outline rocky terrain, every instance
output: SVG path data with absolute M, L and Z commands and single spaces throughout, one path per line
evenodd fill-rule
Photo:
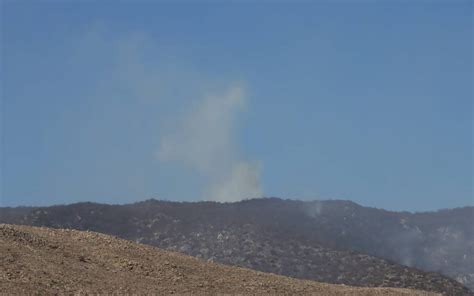
M 88 230 L 111 234 L 127 239 L 185 253 L 200 258 L 303 279 L 309 279 L 332 283 L 373 287 L 397 287 L 439 292 L 449 295 L 474 295 L 458 282 L 434 272 L 426 272 L 419 269 L 442 272 L 469 286 L 474 276 L 474 243 L 472 226 L 473 208 L 467 208 L 420 214 L 390 212 L 361 206 L 348 201 L 329 201 L 303 202 L 270 198 L 223 204 L 211 202 L 183 203 L 151 200 L 124 206 L 87 203 L 41 208 L 0 208 L 0 222 Z
M 156 293 L 160 295 L 177 294 L 209 294 L 224 293 L 301 295 L 305 294 L 332 295 L 434 295 L 437 294 L 405 289 L 379 288 L 358 288 L 346 286 L 326 284 L 296 279 L 208 262 L 183 255 L 97 233 L 0 224 L 0 291 L 9 295 L 44 294 L 88 294 L 92 293 L 109 294 L 127 294 L 131 293 L 144 294 Z

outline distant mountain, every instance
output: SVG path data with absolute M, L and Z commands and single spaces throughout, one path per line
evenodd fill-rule
M 393 212 L 360 206 L 350 201 L 321 201 L 307 202 L 269 198 L 222 204 L 211 202 L 183 203 L 151 200 L 128 205 L 109 205 L 86 203 L 39 208 L 0 208 L 0 222 L 88 230 L 111 234 L 127 239 L 185 253 L 200 258 L 305 279 L 362 286 L 384 286 L 410 288 L 439 292 L 449 295 L 474 295 L 459 283 L 433 272 L 424 272 L 419 269 L 441 272 L 472 288 L 474 284 L 474 232 L 473 228 L 474 208 L 470 207 L 429 213 L 419 213 Z

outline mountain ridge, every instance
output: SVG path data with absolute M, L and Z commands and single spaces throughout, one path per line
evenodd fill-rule
M 80 203 L 41 208 L 21 209 L 21 213 L 16 214 L 14 209 L 0 208 L 0 220 L 7 220 L 20 224 L 42 225 L 53 227 L 65 227 L 109 233 L 128 239 L 177 251 L 209 260 L 302 278 L 308 278 L 327 282 L 379 286 L 387 285 L 419 288 L 420 282 L 410 281 L 408 276 L 398 277 L 411 272 L 422 277 L 431 277 L 422 272 L 397 266 L 391 262 L 406 263 L 414 257 L 424 255 L 415 253 L 425 246 L 418 236 L 429 243 L 433 232 L 430 213 L 426 219 L 425 214 L 393 212 L 364 207 L 349 201 L 323 201 L 307 202 L 270 198 L 230 203 L 200 202 L 179 202 L 148 200 L 127 205 L 111 205 L 91 203 Z M 447 218 L 456 231 L 465 221 L 458 222 L 447 211 Z M 373 269 L 365 274 L 354 272 L 359 264 Z M 466 282 L 470 281 L 468 264 L 465 270 L 455 270 L 450 273 L 467 274 Z M 472 234 L 468 229 L 464 229 L 465 243 L 471 242 Z M 435 263 L 440 258 L 451 258 L 449 253 L 436 254 Z M 331 274 L 321 274 L 324 264 Z M 377 275 L 382 271 L 389 275 L 386 279 Z M 298 270 L 291 269 L 294 265 L 304 266 Z M 395 241 L 386 235 L 398 235 Z M 406 257 L 407 262 L 401 262 L 398 257 Z M 420 247 L 406 249 L 409 244 Z M 435 289 L 429 283 L 425 289 Z M 446 231 L 448 235 L 458 232 Z
M 170 203 L 177 204 L 200 204 L 204 203 L 213 204 L 230 204 L 271 200 L 309 203 L 314 202 L 338 202 L 350 204 L 363 208 L 378 210 L 391 213 L 410 214 L 431 214 L 462 210 L 470 210 L 474 209 L 474 205 L 468 205 L 449 208 L 440 208 L 432 210 L 392 210 L 379 207 L 363 205 L 348 199 L 310 199 L 306 200 L 294 198 L 286 198 L 274 196 L 269 196 L 267 197 L 243 199 L 239 201 L 224 202 L 220 201 L 204 200 L 188 201 L 190 200 L 170 200 L 151 197 L 146 199 L 132 202 L 115 203 L 86 201 L 80 201 L 68 203 L 62 203 L 42 205 L 20 205 L 0 206 L 0 209 L 7 209 L 16 210 L 20 209 L 29 210 L 39 208 L 44 208 L 69 205 L 68 206 L 84 204 L 104 205 L 113 206 L 119 206 L 132 205 L 150 202 Z

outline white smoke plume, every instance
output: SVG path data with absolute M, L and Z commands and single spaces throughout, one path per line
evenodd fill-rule
M 225 179 L 212 185 L 210 189 L 210 196 L 213 200 L 225 202 L 236 201 L 246 198 L 253 197 L 262 197 L 262 191 L 259 183 L 259 179 L 261 168 L 261 163 L 253 163 L 240 161 L 234 164 L 229 176 Z
M 323 211 L 323 202 L 316 200 L 314 201 L 313 201 L 304 205 L 303 212 L 304 210 L 305 214 L 312 218 L 316 218 L 316 217 L 320 216 Z
M 204 191 L 203 199 L 225 202 L 236 201 L 248 198 L 262 197 L 260 179 L 261 163 L 245 161 L 241 159 L 236 141 L 237 115 L 245 108 L 245 96 L 243 86 L 233 86 L 221 95 L 208 95 L 180 118 L 178 118 L 174 129 L 162 137 L 158 156 L 159 160 L 176 162 L 196 171 L 208 180 L 208 187 Z

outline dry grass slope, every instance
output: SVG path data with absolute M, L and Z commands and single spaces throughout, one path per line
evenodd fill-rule
M 437 295 L 432 293 L 403 289 L 381 288 L 358 288 L 340 285 L 325 284 L 306 280 L 301 280 L 203 261 L 187 256 L 93 232 L 89 232 L 0 224 L 0 292 L 11 294 L 27 294 L 84 293 L 199 294 L 235 293 L 244 294 L 280 294 L 293 295 L 297 294 L 338 295 Z

